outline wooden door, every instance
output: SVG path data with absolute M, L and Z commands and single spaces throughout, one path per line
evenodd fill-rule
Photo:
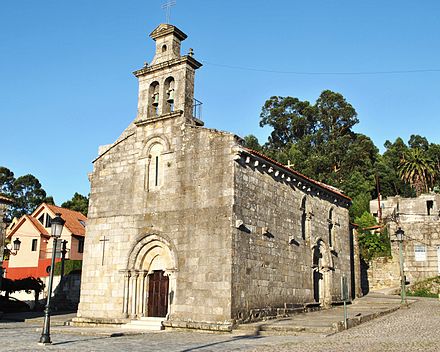
M 148 316 L 153 317 L 165 317 L 167 313 L 168 299 L 168 292 L 169 278 L 166 276 L 164 276 L 164 271 L 154 271 L 153 273 L 148 275 L 149 281 L 148 310 Z

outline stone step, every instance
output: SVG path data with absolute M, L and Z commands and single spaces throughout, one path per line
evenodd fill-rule
M 239 326 L 237 330 L 241 332 L 246 332 L 250 333 L 254 335 L 285 335 L 283 334 L 289 335 L 312 334 L 325 334 L 325 335 L 334 333 L 338 330 L 333 324 L 327 325 L 277 325 L 272 325 L 252 326 Z
M 142 318 L 136 320 L 132 320 L 128 323 L 123 325 L 124 328 L 141 330 L 158 331 L 163 330 L 164 328 L 163 324 L 161 323 L 166 319 L 162 317 L 140 317 Z

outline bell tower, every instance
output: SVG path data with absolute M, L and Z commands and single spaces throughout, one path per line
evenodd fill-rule
M 164 119 L 183 117 L 182 122 L 190 123 L 198 125 L 204 125 L 201 121 L 194 116 L 194 109 L 195 105 L 194 94 L 194 84 L 195 70 L 203 65 L 193 58 L 192 48 L 188 55 L 181 56 L 181 42 L 187 38 L 187 35 L 173 25 L 167 24 L 161 24 L 149 35 L 156 42 L 156 49 L 154 57 L 149 66 L 146 63 L 143 68 L 134 72 L 139 81 L 138 110 L 137 116 L 135 122 L 138 126 Z

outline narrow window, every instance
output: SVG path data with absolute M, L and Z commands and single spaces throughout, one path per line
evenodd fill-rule
M 83 253 L 84 251 L 84 238 L 79 238 L 78 241 L 78 253 Z
M 37 239 L 33 239 L 32 242 L 31 251 L 36 251 L 37 249 L 38 240 Z
M 160 143 L 156 143 L 151 147 L 149 156 L 148 169 L 148 189 L 151 190 L 158 188 L 163 184 L 164 178 L 163 162 L 162 157 L 163 148 Z
M 422 245 L 415 245 L 414 248 L 415 260 L 418 261 L 425 261 L 426 259 L 426 246 Z
M 302 211 L 301 218 L 301 237 L 304 241 L 306 238 L 306 223 L 307 219 L 306 204 L 306 198 L 304 197 L 302 201 L 302 202 L 300 210 Z
M 155 186 L 158 186 L 159 182 L 159 156 L 156 156 L 155 159 Z
M 329 213 L 328 222 L 328 236 L 329 246 L 332 247 L 333 245 L 333 218 L 332 220 L 333 214 L 333 209 L 330 209 Z

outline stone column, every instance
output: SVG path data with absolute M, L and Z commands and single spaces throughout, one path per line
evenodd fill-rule
M 169 279 L 169 285 L 168 290 L 169 288 L 168 299 L 168 303 L 166 319 L 169 320 L 172 313 L 173 308 L 176 297 L 176 282 L 177 284 L 176 271 L 174 270 L 167 270 L 165 274 Z
M 129 307 L 130 286 L 130 270 L 129 272 L 128 270 L 124 272 L 124 286 L 123 305 L 123 313 L 126 318 L 128 317 Z
M 133 318 L 136 317 L 137 311 L 137 305 L 138 295 L 137 297 L 138 292 L 137 287 L 139 272 L 135 270 L 132 271 L 131 280 L 131 293 L 132 291 L 131 300 L 131 314 L 130 314 Z
M 138 312 L 140 316 L 144 317 L 146 315 L 145 312 L 146 311 L 145 306 L 145 289 L 146 281 L 147 271 L 141 271 L 140 274 L 140 285 L 139 304 L 139 308 Z

